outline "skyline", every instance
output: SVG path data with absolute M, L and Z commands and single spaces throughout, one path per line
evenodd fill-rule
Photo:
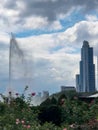
M 31 72 L 32 79 L 30 79 L 30 91 L 35 91 L 40 92 L 38 91 L 48 90 L 53 93 L 60 90 L 60 86 L 65 85 L 65 86 L 74 85 L 75 87 L 75 76 L 79 71 L 79 65 L 78 65 L 80 58 L 80 51 L 83 40 L 87 40 L 94 49 L 94 59 L 98 54 L 98 14 L 97 16 L 98 11 L 97 7 L 98 3 L 96 0 L 88 0 L 84 1 L 78 0 L 64 0 L 29 0 L 29 2 L 25 0 L 19 0 L 15 1 L 11 0 L 4 1 L 0 0 L 1 3 L 0 8 L 0 66 L 0 92 L 4 92 L 8 85 L 9 63 L 9 50 L 10 36 L 10 32 L 13 32 L 18 42 L 20 47 L 28 58 L 29 60 L 29 67 L 32 68 L 32 74 Z M 23 90 L 24 86 L 19 85 L 20 79 L 17 78 L 16 82 L 15 90 Z

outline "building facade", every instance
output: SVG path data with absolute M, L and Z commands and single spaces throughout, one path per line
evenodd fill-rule
M 64 91 L 76 91 L 76 88 L 73 86 L 61 86 L 61 92 Z
M 76 80 L 79 80 L 78 85 L 76 81 L 76 87 L 78 87 L 78 91 L 81 92 L 95 92 L 95 66 L 93 62 L 93 48 L 89 46 L 89 45 L 88 41 L 84 41 L 83 44 L 82 48 L 81 49 L 81 54 L 80 69 L 80 73 L 78 77 L 76 77 Z M 77 79 L 78 78 L 80 79 Z
M 76 76 L 76 91 L 79 92 L 80 91 L 79 82 L 80 75 L 78 73 Z

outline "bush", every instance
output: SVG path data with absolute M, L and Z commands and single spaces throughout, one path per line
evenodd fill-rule
M 4 97 L 4 102 L 0 102 L 0 130 L 14 130 L 12 129 L 19 130 L 28 130 L 26 129 L 33 130 L 80 130 L 97 130 L 98 128 L 98 99 L 94 100 L 90 103 L 87 103 L 83 101 L 81 101 L 75 96 L 74 98 L 73 95 L 75 95 L 71 93 L 71 95 L 69 93 L 68 97 L 62 95 L 56 101 L 56 98 L 49 98 L 39 106 L 31 106 L 30 103 L 32 97 L 30 97 L 27 99 L 25 99 L 25 97 L 23 94 L 19 96 L 16 97 L 18 98 L 14 98 L 11 96 L 11 92 L 8 94 L 10 94 L 9 97 Z
M 45 107 L 41 107 L 40 110 L 39 117 L 38 117 L 41 122 L 41 124 L 42 124 L 46 122 L 51 122 L 56 125 L 60 125 L 61 123 L 61 118 L 62 120 L 61 113 L 61 108 L 59 106 L 55 105 L 50 105 L 52 106 Z

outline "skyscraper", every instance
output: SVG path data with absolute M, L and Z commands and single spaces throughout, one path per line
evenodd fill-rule
M 81 54 L 80 69 L 80 75 L 78 77 L 78 81 L 79 79 L 78 85 L 75 87 L 78 87 L 78 91 L 81 92 L 95 92 L 95 66 L 93 62 L 93 48 L 89 46 L 89 45 L 88 41 L 84 41 L 83 44 L 82 48 L 81 49 Z M 77 81 L 77 76 L 76 79 Z

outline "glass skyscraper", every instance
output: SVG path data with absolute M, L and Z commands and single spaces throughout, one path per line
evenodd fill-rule
M 95 92 L 95 66 L 93 62 L 93 48 L 89 46 L 89 45 L 88 41 L 84 41 L 83 44 L 82 48 L 81 49 L 81 54 L 80 69 L 80 73 L 78 77 L 79 82 L 78 83 L 76 82 L 77 85 L 75 86 L 78 87 L 78 91 L 81 92 Z M 76 76 L 76 80 L 77 82 L 77 78 Z

